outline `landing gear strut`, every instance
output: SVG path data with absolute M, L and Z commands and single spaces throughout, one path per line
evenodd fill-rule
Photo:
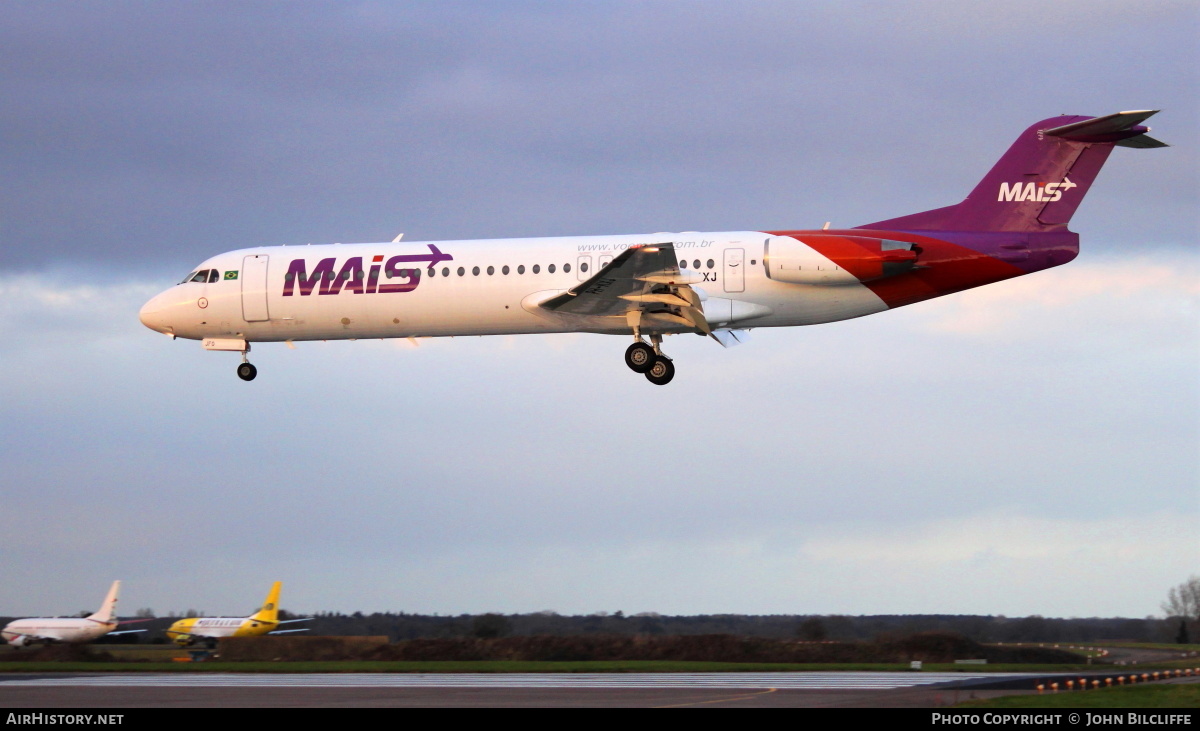
M 257 370 L 255 366 L 248 362 L 247 355 L 249 351 L 249 345 L 247 342 L 247 349 L 242 352 L 242 362 L 237 368 L 237 373 L 238 377 L 245 381 L 251 381 L 257 376 Z

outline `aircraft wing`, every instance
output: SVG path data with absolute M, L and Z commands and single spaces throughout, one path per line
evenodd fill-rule
M 110 632 L 104 636 L 111 636 L 127 634 L 146 632 L 148 630 L 142 629 L 135 630 L 126 630 Z
M 277 630 L 266 633 L 270 635 L 275 635 L 291 633 L 300 632 L 310 631 L 309 628 L 298 628 L 300 629 L 282 630 Z
M 634 325 L 660 323 L 690 327 L 706 334 L 712 331 L 703 315 L 700 297 L 689 285 L 701 281 L 701 275 L 681 272 L 672 242 L 628 248 L 587 280 L 561 294 L 539 303 L 540 308 L 563 315 L 603 317 L 624 316 Z

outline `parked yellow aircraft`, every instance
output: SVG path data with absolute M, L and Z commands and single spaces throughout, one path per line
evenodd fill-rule
M 197 617 L 178 620 L 166 631 L 167 637 L 180 646 L 189 646 L 202 642 L 210 646 L 215 646 L 217 639 L 223 637 L 238 637 L 308 631 L 306 629 L 284 630 L 275 629 L 282 624 L 303 621 L 307 619 L 286 620 L 282 621 L 278 620 L 278 601 L 282 583 L 277 581 L 273 585 L 260 609 L 248 617 Z

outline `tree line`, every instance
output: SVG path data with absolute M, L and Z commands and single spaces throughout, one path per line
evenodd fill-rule
M 429 639 L 607 635 L 630 636 L 678 636 L 723 634 L 745 637 L 818 641 L 859 641 L 884 639 L 922 632 L 954 632 L 977 642 L 1080 643 L 1097 640 L 1122 640 L 1140 642 L 1177 642 L 1178 620 L 1155 618 L 1055 618 L 1038 616 L 1010 617 L 999 615 L 746 615 L 724 614 L 700 615 L 625 614 L 621 612 L 567 615 L 550 612 L 522 614 L 471 614 L 447 615 L 394 612 L 363 613 L 319 612 L 313 615 L 299 615 L 282 610 L 281 620 L 311 616 L 307 622 L 290 625 L 289 629 L 307 627 L 306 635 L 357 636 L 385 636 L 391 641 Z M 179 614 L 173 614 L 135 625 L 147 633 L 101 638 L 100 643 L 166 643 L 164 632 Z M 146 610 L 138 612 L 144 618 L 152 613 Z M 0 626 L 10 620 L 0 617 Z

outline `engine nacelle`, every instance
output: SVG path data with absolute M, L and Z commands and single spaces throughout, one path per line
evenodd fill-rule
M 766 240 L 763 263 L 767 277 L 775 281 L 800 284 L 834 286 L 866 282 L 911 271 L 915 266 L 919 251 L 915 245 L 907 242 L 856 236 L 812 234 L 803 236 L 803 240 L 790 236 L 776 236 Z

